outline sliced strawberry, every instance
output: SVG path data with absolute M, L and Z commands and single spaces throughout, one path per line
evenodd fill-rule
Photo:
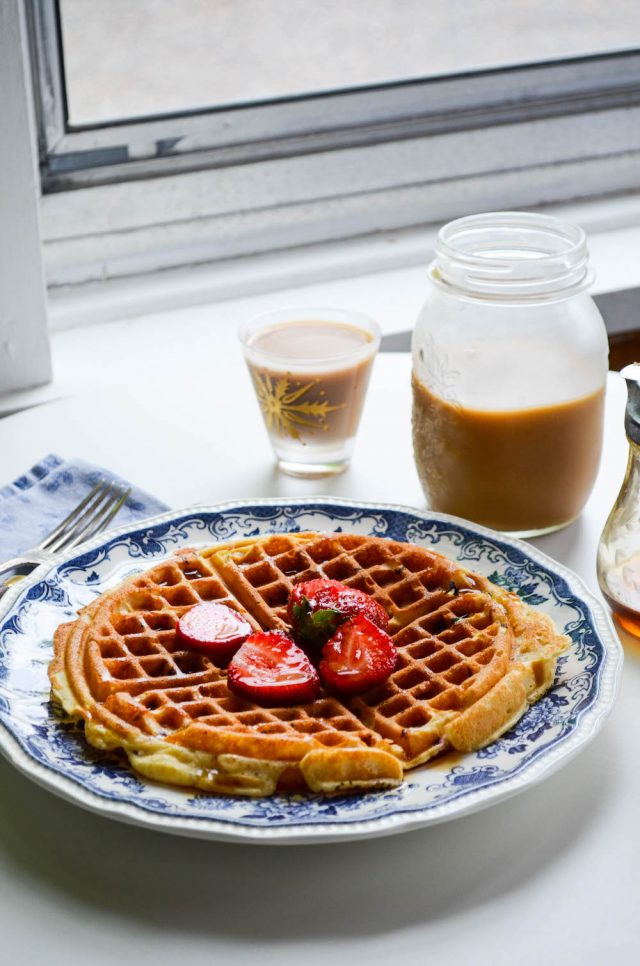
M 374 686 L 383 682 L 395 669 L 397 661 L 397 651 L 389 635 L 378 627 L 362 614 L 349 620 L 341 626 L 324 647 L 319 669 L 323 681 L 329 689 L 343 695 L 351 695 L 363 692 Z
M 309 702 L 316 698 L 319 690 L 319 676 L 306 654 L 283 631 L 255 632 L 244 642 L 233 658 L 228 669 L 228 686 L 234 693 L 264 706 L 275 706 Z
M 363 615 L 383 630 L 387 629 L 389 618 L 383 607 L 368 594 L 335 580 L 318 578 L 295 585 L 291 593 L 288 611 L 289 620 L 296 638 L 302 645 L 320 649 L 336 631 L 338 627 L 351 617 L 358 615 Z
M 188 610 L 179 620 L 176 627 L 177 634 L 181 641 L 189 647 L 201 651 L 217 663 L 226 664 L 242 643 L 252 632 L 252 627 L 239 613 L 226 605 L 214 602 L 201 602 Z

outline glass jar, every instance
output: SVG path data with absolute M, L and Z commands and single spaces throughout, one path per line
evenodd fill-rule
M 587 291 L 592 280 L 584 231 L 555 218 L 532 213 L 502 212 L 465 217 L 450 223 L 439 231 L 435 259 L 429 271 L 433 287 L 419 316 L 413 338 L 413 442 L 417 469 L 430 507 L 523 537 L 560 529 L 578 516 L 595 481 L 601 451 L 605 384 L 608 366 L 608 342 L 602 317 Z
M 601 591 L 611 608 L 615 619 L 624 629 L 635 637 L 640 639 L 640 364 L 634 363 L 622 368 L 621 375 L 626 381 L 628 395 L 625 413 L 625 430 L 629 447 L 626 472 L 617 498 L 606 522 L 600 538 L 597 555 L 597 575 Z

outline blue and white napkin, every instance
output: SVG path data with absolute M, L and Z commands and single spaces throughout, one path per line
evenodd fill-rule
M 51 453 L 13 482 L 0 488 L 0 561 L 16 556 L 37 544 L 62 521 L 87 494 L 100 479 L 131 485 L 111 472 L 77 459 L 65 460 Z M 132 492 L 110 525 L 115 526 L 137 521 L 169 509 L 165 504 L 139 489 L 132 487 Z

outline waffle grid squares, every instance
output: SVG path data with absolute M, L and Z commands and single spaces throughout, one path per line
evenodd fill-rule
M 235 732 L 268 735 L 285 735 L 289 734 L 310 735 L 326 745 L 340 744 L 345 734 L 357 736 L 367 744 L 371 743 L 371 735 L 361 722 L 336 700 L 329 698 L 321 698 L 307 705 L 294 708 L 263 708 L 230 694 L 223 680 L 214 683 L 188 688 L 149 690 L 131 699 L 131 718 L 139 714 L 150 717 L 156 725 L 176 730 L 196 721 L 214 728 L 226 728 Z M 158 732 L 153 723 L 148 726 L 151 733 Z
M 266 539 L 262 544 L 252 546 L 248 551 L 243 547 L 227 556 L 227 563 L 282 621 L 286 621 L 286 607 L 293 585 L 318 576 L 338 580 L 375 597 L 398 624 L 403 624 L 415 607 L 424 608 L 425 599 L 432 591 L 441 599 L 446 593 L 442 587 L 442 567 L 432 566 L 436 556 L 426 551 L 422 554 L 403 549 L 401 544 L 391 543 L 391 547 L 373 546 L 362 547 L 359 541 L 345 535 L 321 541 L 315 546 L 283 547 L 281 538 Z M 292 573 L 294 559 L 298 567 L 298 573 Z M 284 559 L 286 566 L 284 570 L 278 563 Z
M 390 541 L 365 541 L 352 535 L 334 535 L 329 538 L 319 538 L 309 545 L 295 544 L 295 536 L 283 552 L 283 537 L 267 538 L 260 543 L 225 554 L 225 566 L 234 576 L 234 589 L 248 608 L 256 597 L 269 607 L 281 621 L 287 621 L 286 604 L 294 584 L 319 576 L 337 580 L 370 594 L 390 614 L 390 631 L 399 650 L 399 666 L 383 686 L 353 701 L 353 710 L 365 725 L 406 749 L 414 741 L 411 732 L 420 732 L 443 712 L 461 710 L 492 683 L 487 668 L 496 656 L 496 637 L 500 629 L 486 594 L 479 591 L 473 578 L 457 571 L 449 562 L 435 554 Z M 504 665 L 509 655 L 498 655 L 498 662 Z M 291 573 L 295 562 L 300 572 Z
M 365 762 L 391 759 L 395 784 L 398 767 L 408 768 L 446 748 L 452 720 L 470 721 L 466 713 L 506 674 L 518 646 L 503 592 L 432 551 L 384 539 L 343 533 L 324 536 L 310 533 L 273 535 L 215 547 L 203 552 L 186 551 L 97 600 L 84 618 L 60 628 L 51 672 L 53 687 L 62 668 L 82 715 L 86 709 L 93 725 L 103 721 L 108 732 L 123 736 L 121 743 L 135 768 L 137 734 L 169 739 L 166 749 L 207 750 L 216 757 L 231 749 L 234 755 L 256 757 L 258 769 L 272 760 L 297 761 L 296 755 L 323 749 L 359 748 Z M 265 709 L 230 693 L 224 672 L 203 655 L 183 646 L 176 633 L 176 622 L 187 609 L 205 599 L 227 604 L 247 618 L 254 629 L 287 626 L 287 604 L 294 584 L 321 576 L 341 581 L 372 596 L 390 615 L 389 630 L 400 654 L 397 667 L 385 683 L 367 693 L 341 701 L 329 695 L 303 706 Z M 224 776 L 219 790 L 251 794 L 253 778 Z M 288 765 L 284 789 L 307 783 L 307 772 L 292 773 Z M 201 788 L 200 781 L 196 757 L 192 779 Z
M 368 720 L 368 712 L 375 708 L 376 729 L 383 718 L 382 732 L 398 740 L 408 728 L 422 728 L 432 720 L 433 711 L 460 707 L 463 702 L 460 692 L 493 656 L 487 627 L 490 623 L 483 611 L 474 610 L 474 594 L 451 596 L 449 574 L 433 564 L 433 555 L 403 548 L 398 544 L 361 546 L 360 541 L 349 536 L 317 541 L 307 548 L 279 536 L 240 550 L 233 562 L 252 590 L 284 620 L 290 592 L 295 583 L 320 575 L 357 587 L 374 596 L 399 622 L 418 601 L 427 612 L 405 626 L 394 639 L 400 651 L 399 667 L 380 690 L 360 700 L 359 717 Z M 208 559 L 199 557 L 169 562 L 157 573 L 157 581 L 144 576 L 135 582 L 127 604 L 138 613 L 116 615 L 102 657 L 106 673 L 124 686 L 132 681 L 132 691 L 141 693 L 140 682 L 159 682 L 207 672 L 211 663 L 203 656 L 180 647 L 174 629 L 181 612 L 203 599 L 232 600 Z M 191 696 L 189 701 L 169 699 L 170 687 L 155 708 L 139 700 L 140 707 L 161 726 L 183 727 L 194 719 L 215 727 L 256 729 L 263 734 L 292 730 L 301 733 L 324 733 L 325 725 L 319 726 L 312 712 L 287 717 L 287 725 L 263 709 L 247 721 L 247 712 L 236 705 L 229 713 L 214 694 Z M 341 723 L 342 730 L 366 732 L 366 727 L 349 714 Z
M 193 553 L 164 564 L 153 572 L 153 578 L 146 574 L 134 580 L 119 612 L 113 613 L 94 640 L 100 652 L 98 675 L 105 679 L 110 678 L 124 689 L 128 683 L 131 693 L 140 691 L 144 682 L 163 681 L 173 678 L 219 676 L 219 672 L 205 656 L 187 648 L 177 638 L 175 628 L 181 614 L 199 602 L 213 600 L 239 609 L 238 605 L 209 563 Z

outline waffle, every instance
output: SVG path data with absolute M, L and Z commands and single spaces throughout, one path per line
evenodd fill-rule
M 516 597 L 434 552 L 417 546 L 363 535 L 302 533 L 271 535 L 180 553 L 97 599 L 73 621 L 57 628 L 49 673 L 54 694 L 68 714 L 83 720 L 88 743 L 105 750 L 123 749 L 134 769 L 152 779 L 218 793 L 260 796 L 283 790 L 309 790 L 325 793 L 382 788 L 401 782 L 404 771 L 450 749 L 469 751 L 484 746 L 509 728 L 553 683 L 557 655 L 569 644 L 545 615 L 531 609 Z M 225 671 L 181 643 L 174 628 L 181 615 L 198 601 L 218 601 L 235 609 L 256 629 L 287 629 L 287 603 L 294 584 L 319 576 L 339 580 L 374 597 L 390 615 L 389 631 L 399 652 L 398 666 L 384 684 L 356 697 L 341 700 L 323 691 L 315 701 L 293 707 L 265 708 L 230 693 Z

